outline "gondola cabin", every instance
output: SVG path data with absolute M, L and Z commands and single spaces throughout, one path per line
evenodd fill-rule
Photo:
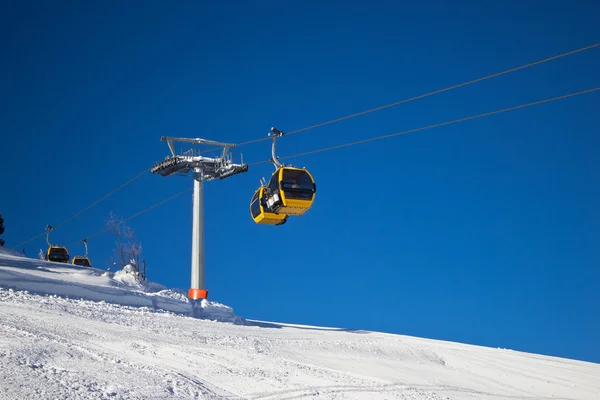
M 73 258 L 72 263 L 74 265 L 76 265 L 91 268 L 91 263 L 89 259 L 85 257 L 77 257 L 77 256 Z
M 49 261 L 55 262 L 68 263 L 70 257 L 66 248 L 61 246 L 50 246 L 47 251 L 46 256 L 46 260 Z
M 268 186 L 268 190 L 265 196 L 267 207 L 274 212 L 294 216 L 298 216 L 302 215 L 310 209 L 314 201 L 316 190 L 316 185 L 312 176 L 306 169 L 291 167 L 279 167 L 271 178 Z
M 250 206 L 250 212 L 253 219 L 257 224 L 280 225 L 284 224 L 287 220 L 287 215 L 283 214 L 277 214 L 270 211 L 266 204 L 264 196 L 265 191 L 265 187 L 261 186 L 254 194 L 251 201 Z

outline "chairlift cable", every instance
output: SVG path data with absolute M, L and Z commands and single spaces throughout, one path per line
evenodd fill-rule
M 146 169 L 131 179 L 110 192 L 94 202 L 90 205 L 72 216 L 65 220 L 55 226 L 55 229 L 63 225 L 69 221 L 75 218 L 96 205 L 121 189 L 138 179 L 150 170 L 147 167 Z
M 537 65 L 561 58 L 584 51 L 600 46 L 600 42 L 590 45 L 506 70 L 458 84 L 434 91 L 409 98 L 374 108 L 323 122 L 288 132 L 284 133 L 287 135 L 298 133 L 377 111 L 458 88 Z M 282 159 L 302 156 L 349 146 L 386 138 L 412 132 L 424 130 L 482 117 L 561 99 L 595 91 L 600 89 L 600 87 L 588 90 L 526 104 L 514 107 L 441 123 L 382 136 L 311 151 L 290 156 L 280 157 Z M 87 207 L 61 222 L 54 227 L 57 228 L 63 225 L 82 214 L 121 189 L 138 179 L 143 175 L 148 172 L 148 168 L 143 171 L 131 179 L 94 202 Z M 13 247 L 15 249 L 34 240 L 46 235 L 47 231 L 34 236 L 27 240 L 19 243 Z M 236 147 L 271 139 L 268 136 L 236 144 Z M 250 163 L 247 165 L 255 165 L 268 162 L 270 160 L 260 161 L 261 162 Z M 183 191 L 175 196 L 167 199 L 165 202 L 183 193 Z M 162 202 L 151 207 L 150 209 L 162 204 Z M 149 210 L 149 209 L 139 213 L 141 214 Z
M 184 190 L 173 195 L 154 204 L 147 208 L 128 217 L 122 220 L 120 223 L 123 223 L 130 220 L 151 210 L 189 191 L 194 187 L 192 185 Z M 89 239 L 98 235 L 108 230 L 108 227 L 98 231 L 90 235 L 86 236 L 86 239 Z M 65 246 L 67 247 L 73 246 L 81 241 L 79 241 L 68 244 L 70 245 Z
M 394 133 L 342 144 L 314 150 L 287 156 L 279 157 L 279 159 L 285 159 L 299 157 L 307 155 L 336 149 L 388 138 L 400 135 L 434 128 L 453 124 L 466 121 L 506 112 L 567 98 L 589 93 L 599 91 L 600 87 L 590 89 L 545 99 L 497 110 L 475 115 L 439 123 L 417 128 L 410 129 Z M 256 165 L 270 162 L 270 159 L 251 163 L 247 165 Z
M 600 46 L 600 42 L 594 44 L 573 50 L 550 57 L 506 70 L 447 87 L 423 94 L 377 107 L 345 116 L 312 125 L 284 133 L 287 135 L 298 133 L 345 120 L 409 102 L 465 86 L 517 71 L 571 55 Z M 267 137 L 247 141 L 236 144 L 236 147 L 263 141 L 271 139 Z
M 593 92 L 600 90 L 600 87 L 598 87 L 559 96 L 527 103 L 515 106 L 467 117 L 407 130 L 380 136 L 323 148 L 288 156 L 278 157 L 282 159 L 294 158 L 355 145 L 388 138 L 408 133 L 416 132 L 466 121 L 515 110 L 576 96 Z M 123 220 L 123 222 L 130 220 L 151 210 L 175 198 L 192 189 L 191 186 L 186 189 L 147 208 Z M 106 231 L 107 227 L 90 235 L 86 236 L 87 239 L 94 237 Z M 251 163 L 247 165 L 256 165 L 270 162 L 270 159 Z M 30 241 L 47 234 L 45 232 L 29 240 Z M 67 247 L 74 245 L 79 242 L 75 242 L 68 245 Z M 141 176 L 141 174 L 129 182 L 129 183 Z M 27 243 L 23 241 L 20 245 Z
M 96 205 L 110 196 L 141 177 L 150 170 L 146 167 L 142 172 L 137 175 L 115 189 L 100 198 L 88 206 L 65 220 L 54 226 L 54 230 L 82 214 Z M 15 249 L 47 234 L 44 232 L 18 244 L 12 247 Z
M 388 138 L 408 133 L 420 131 L 458 123 L 515 110 L 576 96 L 593 92 L 600 91 L 599 87 L 589 89 L 550 98 L 544 99 L 506 108 L 444 122 L 407 130 L 385 135 L 328 147 L 288 156 L 278 157 L 281 159 L 293 158 L 336 149 Z M 155 208 L 191 190 L 192 185 L 184 190 L 173 195 L 121 221 L 126 222 Z M 106 231 L 107 227 L 86 237 L 88 239 L 96 236 Z M 271 162 L 270 159 L 247 164 L 254 165 Z M 67 247 L 74 245 L 79 242 L 75 242 L 68 245 Z

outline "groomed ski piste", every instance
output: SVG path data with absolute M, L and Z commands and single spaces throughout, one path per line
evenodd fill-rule
M 0 249 L 0 399 L 238 399 L 259 400 L 316 398 L 330 399 L 600 399 L 600 364 L 491 348 L 376 332 L 295 325 L 247 320 L 235 314 L 229 306 L 203 300 L 201 316 L 191 317 L 191 305 L 184 293 L 153 283 L 143 283 L 128 269 L 112 272 L 32 259 Z

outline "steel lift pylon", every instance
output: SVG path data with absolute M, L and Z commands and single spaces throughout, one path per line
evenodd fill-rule
M 204 182 L 217 179 L 221 180 L 248 171 L 248 165 L 243 163 L 243 159 L 240 153 L 240 164 L 233 163 L 233 155 L 230 151 L 236 145 L 207 140 L 199 138 L 178 138 L 162 136 L 160 141 L 166 141 L 168 145 L 172 155 L 157 163 L 151 168 L 151 172 L 165 177 L 173 175 L 182 176 L 192 176 L 194 180 L 193 206 L 192 243 L 192 261 L 191 286 L 188 292 L 188 297 L 194 300 L 207 299 L 208 291 L 205 286 L 204 241 Z M 213 146 L 212 151 L 222 147 L 221 155 L 217 157 L 206 157 L 202 155 L 203 151 L 191 149 L 177 155 L 173 142 L 180 142 L 201 145 Z

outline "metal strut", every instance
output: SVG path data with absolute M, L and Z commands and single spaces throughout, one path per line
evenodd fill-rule
M 51 245 L 49 241 L 49 239 L 50 231 L 54 229 L 52 226 L 48 225 L 47 226 L 47 235 L 46 239 L 48 246 L 52 246 Z
M 283 166 L 285 166 L 284 165 L 280 163 L 277 156 L 276 155 L 276 143 L 277 137 L 285 135 L 284 134 L 284 133 L 277 129 L 273 127 L 272 127 L 270 132 L 269 132 L 268 136 L 273 136 L 272 151 L 272 157 L 269 161 L 273 163 L 275 166 L 276 170 Z
M 82 242 L 84 243 L 85 249 L 85 256 L 83 257 L 87 258 L 88 256 L 88 252 L 87 239 L 83 239 Z

